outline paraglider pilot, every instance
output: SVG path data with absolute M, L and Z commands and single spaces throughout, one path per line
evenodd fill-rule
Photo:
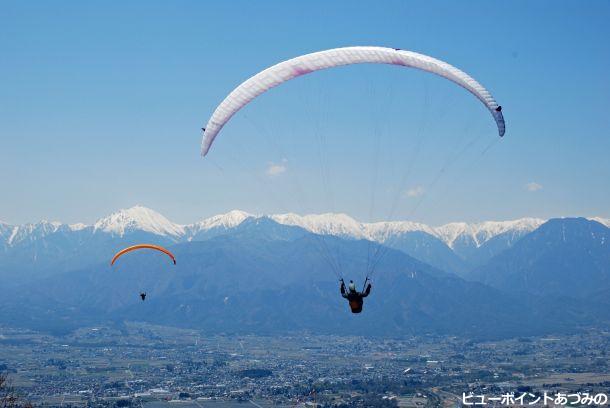
M 369 295 L 371 291 L 371 284 L 367 278 L 365 282 L 365 286 L 363 292 L 358 292 L 355 285 L 353 281 L 350 280 L 347 290 L 343 279 L 341 279 L 341 284 L 340 289 L 342 297 L 347 299 L 349 303 L 352 313 L 361 313 L 363 305 L 363 299 Z
M 146 296 L 146 292 L 142 292 L 141 291 L 140 296 L 143 302 L 145 300 Z

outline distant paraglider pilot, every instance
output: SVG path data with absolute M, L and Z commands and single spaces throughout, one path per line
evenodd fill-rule
M 371 284 L 367 278 L 363 292 L 358 292 L 355 285 L 353 281 L 350 280 L 347 290 L 343 279 L 341 279 L 341 284 L 340 289 L 342 297 L 346 298 L 348 300 L 352 313 L 361 313 L 363 305 L 363 299 L 369 295 L 371 291 Z
M 144 249 L 150 249 L 158 251 L 165 254 L 170 258 L 174 265 L 176 265 L 176 259 L 174 255 L 168 250 L 160 246 L 151 244 L 138 244 L 125 248 L 121 250 L 115 254 L 111 261 L 111 266 L 113 266 L 117 260 L 126 254 L 134 251 L 138 251 Z M 146 292 L 140 292 L 141 301 L 145 301 L 146 297 Z

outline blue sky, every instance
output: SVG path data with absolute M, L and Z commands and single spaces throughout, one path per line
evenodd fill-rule
M 610 75 L 610 2 L 510 2 L 488 1 L 475 2 L 229 1 L 33 2 L 4 2 L 0 14 L 0 189 L 0 220 L 13 223 L 51 219 L 90 222 L 117 209 L 142 204 L 157 210 L 175 221 L 184 223 L 236 208 L 254 212 L 345 212 L 360 219 L 411 219 L 430 223 L 576 215 L 610 217 Z M 237 115 L 220 135 L 207 161 L 199 158 L 200 130 L 218 103 L 241 81 L 276 62 L 304 53 L 346 45 L 382 45 L 418 51 L 446 61 L 466 71 L 486 86 L 504 107 L 508 134 L 498 143 L 491 117 L 476 99 L 453 84 L 428 74 L 383 66 L 354 66 L 305 76 L 265 94 Z

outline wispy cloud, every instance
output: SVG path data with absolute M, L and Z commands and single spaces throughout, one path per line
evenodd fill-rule
M 416 186 L 406 191 L 405 194 L 407 197 L 414 198 L 419 197 L 423 195 L 425 191 L 423 187 L 421 186 Z
M 543 187 L 541 184 L 534 182 L 530 182 L 525 185 L 525 189 L 530 192 L 535 192 L 540 190 L 544 188 Z
M 280 175 L 286 172 L 287 168 L 287 159 L 282 159 L 281 163 L 276 163 L 270 162 L 266 170 L 266 174 L 271 177 L 275 177 Z

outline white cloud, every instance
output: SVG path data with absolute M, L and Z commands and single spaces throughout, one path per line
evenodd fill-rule
M 525 185 L 526 190 L 530 192 L 535 192 L 540 190 L 544 187 L 540 184 L 535 182 L 530 182 Z
M 266 174 L 271 177 L 274 177 L 282 174 L 286 172 L 287 168 L 287 159 L 282 159 L 281 163 L 276 163 L 270 162 L 266 170 Z
M 421 186 L 416 186 L 406 191 L 405 194 L 407 197 L 414 198 L 419 197 L 423 195 L 425 191 L 423 187 Z

